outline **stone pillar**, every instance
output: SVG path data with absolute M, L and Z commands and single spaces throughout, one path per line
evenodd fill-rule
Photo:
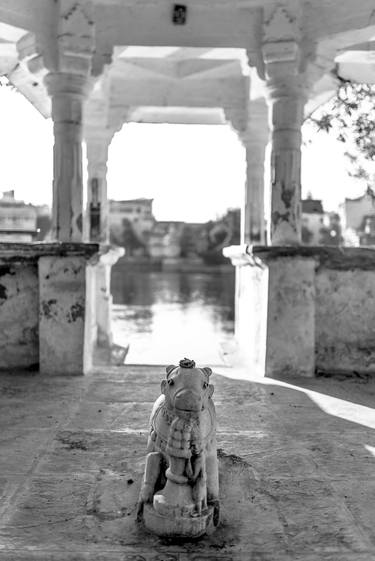
M 95 274 L 96 278 L 95 287 L 96 327 L 97 325 L 96 339 L 97 345 L 108 349 L 113 346 L 112 313 L 112 305 L 113 301 L 110 287 L 111 281 L 111 271 L 112 267 L 125 252 L 124 248 L 113 246 L 102 246 L 100 257 L 98 262 L 95 267 Z
M 306 101 L 307 91 L 305 77 L 300 71 L 301 58 L 299 45 L 294 41 L 268 42 L 263 46 L 263 50 L 269 109 L 269 120 L 271 132 L 271 212 L 269 234 L 269 245 L 299 245 L 301 241 L 301 129 L 304 117 L 304 106 Z
M 100 130 L 95 129 L 93 130 L 89 129 L 89 133 L 85 134 L 87 153 L 88 176 L 87 193 L 87 204 L 85 230 L 85 235 L 89 241 L 98 243 L 108 245 L 110 240 L 108 199 L 107 194 L 107 170 L 108 150 L 114 133 L 108 129 Z
M 107 168 L 108 150 L 114 131 L 107 128 L 101 129 L 86 126 L 85 137 L 87 149 L 88 171 L 87 198 L 87 207 L 85 225 L 85 235 L 90 242 L 100 243 L 101 249 L 98 261 L 95 266 L 95 292 L 96 342 L 98 346 L 110 349 L 113 345 L 112 318 L 112 297 L 110 288 L 112 267 L 125 252 L 124 248 L 110 246 L 109 209 L 107 193 Z
M 246 181 L 244 199 L 241 220 L 241 243 L 262 245 L 266 244 L 265 205 L 264 174 L 265 168 L 265 152 L 269 134 L 267 118 L 267 106 L 264 100 L 261 99 L 250 103 L 250 116 L 245 131 L 239 131 L 239 136 L 245 149 L 246 159 Z
M 237 134 L 245 150 L 246 166 L 246 178 L 243 201 L 241 207 L 241 243 L 256 244 L 265 244 L 264 196 L 264 166 L 265 150 L 268 139 L 267 106 L 263 98 L 255 102 L 251 102 L 249 108 L 241 110 L 225 109 L 225 116 Z
M 45 79 L 46 85 L 52 101 L 52 117 L 54 125 L 53 210 L 53 236 L 56 241 L 67 242 L 83 242 L 83 201 L 82 196 L 83 192 L 82 179 L 82 114 L 83 104 L 89 90 L 88 78 L 80 75 L 61 72 L 54 72 L 47 75 Z
M 52 18 L 50 43 L 43 50 L 43 56 L 49 54 L 45 64 L 48 71 L 45 79 L 46 88 L 51 98 L 51 114 L 54 125 L 53 209 L 52 214 L 54 240 L 58 242 L 55 254 L 50 257 L 44 257 L 39 260 L 39 352 L 41 373 L 80 374 L 88 372 L 91 366 L 95 318 L 94 295 L 95 278 L 91 271 L 92 265 L 86 258 L 88 244 L 83 244 L 82 130 L 82 118 L 84 104 L 91 88 L 92 57 L 95 50 L 95 30 L 93 4 L 87 1 L 73 3 L 69 0 L 56 0 L 51 7 Z M 99 252 L 99 245 L 92 244 L 93 251 Z

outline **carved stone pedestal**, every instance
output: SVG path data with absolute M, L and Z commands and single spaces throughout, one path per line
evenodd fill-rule
M 161 537 L 190 538 L 197 538 L 203 535 L 212 533 L 215 529 L 213 521 L 214 517 L 214 507 L 208 507 L 207 512 L 195 517 L 191 516 L 183 516 L 176 513 L 169 516 L 161 514 L 151 505 L 145 505 L 144 510 L 144 522 L 147 529 Z

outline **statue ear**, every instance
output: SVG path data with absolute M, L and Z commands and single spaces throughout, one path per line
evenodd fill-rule
M 214 392 L 214 386 L 213 384 L 209 384 L 208 393 L 209 398 L 211 398 Z
M 209 377 L 212 373 L 212 369 L 208 367 L 203 367 L 202 369 Z
M 169 375 L 176 367 L 175 365 L 174 365 L 169 365 L 166 367 L 167 379 Z
M 167 383 L 167 379 L 166 381 L 165 379 L 161 381 L 161 393 L 165 395 L 166 391 Z

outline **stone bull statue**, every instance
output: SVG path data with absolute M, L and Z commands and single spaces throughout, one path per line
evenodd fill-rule
M 173 537 L 197 537 L 213 531 L 219 522 L 219 506 L 218 467 L 216 437 L 216 416 L 212 396 L 215 387 L 209 383 L 209 378 L 213 371 L 209 368 L 196 368 L 193 360 L 185 359 L 180 362 L 178 367 L 171 365 L 166 368 L 167 377 L 161 383 L 162 395 L 157 399 L 152 409 L 144 478 L 138 503 L 137 520 L 144 520 L 146 528 L 160 536 Z

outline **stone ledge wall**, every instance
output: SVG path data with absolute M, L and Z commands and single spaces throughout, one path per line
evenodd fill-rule
M 51 353 L 51 345 L 56 349 L 65 348 L 66 358 L 65 362 L 70 371 L 82 372 L 82 357 L 77 358 L 80 348 L 83 355 L 84 335 L 84 319 L 86 315 L 85 300 L 85 265 L 90 259 L 95 263 L 99 248 L 97 244 L 39 243 L 0 243 L 0 369 L 6 370 L 29 369 L 38 369 L 40 360 L 40 349 L 43 358 L 47 352 L 53 357 L 57 353 Z M 45 264 L 47 258 L 57 266 L 60 261 L 63 266 L 60 283 L 56 282 L 46 290 L 41 280 L 41 263 Z M 46 319 L 52 313 L 46 304 L 51 300 L 66 311 L 65 315 L 54 320 L 45 331 L 45 341 L 40 340 L 40 324 L 45 327 Z M 80 267 L 80 282 L 75 282 L 77 259 Z M 58 338 L 53 330 L 59 328 Z M 79 338 L 75 332 L 79 325 Z
M 39 361 L 39 328 L 38 321 L 39 299 L 38 276 L 38 267 L 36 262 L 30 263 L 24 264 L 0 264 L 0 369 L 37 368 Z
M 242 246 L 229 248 L 225 253 L 237 267 L 238 294 L 243 297 L 238 306 L 240 320 L 238 324 L 240 345 L 250 364 L 265 371 L 269 375 L 313 375 L 315 371 L 332 372 L 356 372 L 375 373 L 375 249 L 365 248 L 310 247 L 256 247 Z M 258 284 L 254 279 L 260 275 L 266 279 L 268 290 L 261 293 L 266 301 L 263 305 L 257 304 L 257 310 L 263 310 L 262 317 L 254 317 L 254 304 L 248 294 L 259 294 Z M 257 364 L 249 350 L 254 344 L 266 346 L 266 356 L 263 365 Z M 254 341 L 247 335 L 264 332 L 265 321 L 267 326 L 267 333 Z M 262 272 L 257 275 L 250 270 Z
M 325 372 L 375 372 L 375 250 L 368 248 L 328 248 L 291 248 L 296 257 L 314 258 L 315 262 L 314 284 L 315 288 L 315 370 Z M 266 261 L 276 259 L 287 252 L 276 248 L 268 253 Z

